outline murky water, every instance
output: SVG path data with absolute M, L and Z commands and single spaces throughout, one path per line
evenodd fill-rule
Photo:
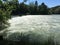
M 34 40 L 45 41 L 47 40 L 49 36 L 53 36 L 51 37 L 55 39 L 52 39 L 56 42 L 59 42 L 60 44 L 60 15 L 31 15 L 33 16 L 29 15 L 28 16 L 16 17 L 13 18 L 9 20 L 10 25 L 11 26 L 6 29 L 9 31 L 7 31 L 5 36 L 4 37 L 9 39 L 10 41 L 10 39 L 13 40 L 19 40 L 16 38 L 18 38 L 20 34 L 14 34 L 15 33 L 23 33 L 25 35 L 32 34 L 30 36 L 30 40 Z M 12 35 L 13 33 L 14 35 Z M 41 36 L 42 36 L 42 37 L 41 38 Z

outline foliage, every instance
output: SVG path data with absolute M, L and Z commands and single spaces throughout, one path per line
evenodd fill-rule
M 6 0 L 5 2 L 7 3 L 3 3 L 3 5 L 5 5 L 3 9 L 6 9 L 11 10 L 10 14 L 13 15 L 22 15 L 23 13 L 23 15 L 27 14 L 38 15 L 39 13 L 39 15 L 43 14 L 41 15 L 52 14 L 60 14 L 59 11 L 60 13 L 60 7 L 59 9 L 60 6 L 52 7 L 53 8 L 48 8 L 47 5 L 46 6 L 43 2 L 41 5 L 38 5 L 38 1 L 33 2 L 32 1 L 29 5 L 25 4 L 28 0 L 23 0 L 23 2 L 21 3 L 18 2 L 18 0 Z M 0 0 L 0 4 L 1 2 L 0 7 L 2 7 L 2 2 L 1 0 Z
M 1 30 L 7 27 L 8 25 L 8 24 L 7 20 L 12 17 L 10 16 L 11 14 L 11 7 L 9 7 L 8 3 L 3 3 L 5 4 L 1 4 L 0 13 L 0 30 Z
M 57 10 L 56 8 L 54 13 L 56 14 L 60 14 L 60 7 L 57 8 Z
M 56 6 L 51 8 L 50 9 L 53 15 L 54 14 L 60 14 L 60 6 Z
M 27 0 L 24 0 L 24 2 L 27 2 Z
M 29 4 L 29 12 L 30 14 L 34 14 L 34 8 L 35 4 L 33 2 Z
M 38 13 L 38 3 L 39 2 L 35 1 L 34 11 L 37 16 Z
M 2 1 L 0 0 L 0 6 L 2 3 Z
M 22 2 L 19 6 L 20 9 L 19 10 L 20 14 L 26 14 L 28 11 L 28 6 L 23 3 Z
M 45 15 L 49 13 L 48 8 L 43 2 L 39 7 L 39 13 L 44 15 L 45 13 Z
M 5 28 L 7 23 L 7 19 L 8 19 L 5 11 L 2 11 L 0 8 L 0 30 Z M 4 12 L 4 13 L 3 14 L 3 12 Z

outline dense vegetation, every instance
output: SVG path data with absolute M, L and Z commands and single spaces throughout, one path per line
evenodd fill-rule
M 26 4 L 25 5 L 26 1 L 28 1 L 28 0 L 25 0 L 23 2 L 19 3 L 18 0 L 11 0 L 10 2 L 9 0 L 4 0 L 4 1 L 2 1 L 2 2 L 5 2 L 3 4 L 0 4 L 0 10 L 1 8 L 6 11 L 7 8 L 8 8 L 8 10 L 11 10 L 11 13 L 10 13 L 11 15 L 22 15 L 23 14 L 24 15 L 30 14 L 30 15 L 36 15 L 37 14 L 37 15 L 41 15 L 42 14 L 42 15 L 48 15 L 48 14 L 60 14 L 60 6 L 52 7 L 52 8 L 48 8 L 48 6 L 43 3 L 41 5 L 38 5 L 38 1 L 35 1 L 35 3 L 32 2 L 29 5 Z M 4 6 L 6 4 L 6 6 Z M 0 2 L 1 3 L 1 1 Z M 1 6 L 2 5 L 2 6 Z M 8 7 L 9 7 L 9 8 Z
M 11 18 L 10 17 L 11 10 L 7 4 L 2 4 L 4 3 L 0 0 L 0 30 L 1 30 L 7 27 L 8 25 L 7 20 L 9 19 L 7 18 Z
M 56 6 L 49 9 L 52 11 L 52 14 L 60 14 L 60 6 Z

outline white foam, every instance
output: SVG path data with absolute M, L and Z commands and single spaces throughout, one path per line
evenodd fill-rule
M 6 35 L 11 36 L 9 35 L 10 33 L 16 33 L 16 32 L 20 32 L 20 33 L 23 32 L 27 34 L 27 32 L 31 31 L 33 32 L 40 35 L 41 34 L 44 35 L 43 37 L 45 38 L 47 38 L 47 36 L 53 35 L 55 37 L 55 39 L 60 39 L 60 38 L 57 37 L 57 34 L 60 34 L 60 19 L 59 16 L 51 16 L 50 15 L 48 16 L 48 15 L 32 15 L 32 16 L 31 15 L 28 15 L 29 16 L 15 17 L 11 19 L 8 22 L 10 23 L 10 27 L 7 28 L 9 31 L 7 31 L 8 32 L 8 34 Z M 9 33 L 9 32 L 11 32 Z M 45 36 L 45 37 L 44 36 Z M 60 37 L 60 36 L 59 36 Z M 16 39 L 15 39 L 16 40 Z M 60 41 L 60 40 L 59 41 Z

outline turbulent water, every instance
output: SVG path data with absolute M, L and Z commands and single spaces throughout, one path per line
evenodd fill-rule
M 36 40 L 41 41 L 47 41 L 48 37 L 50 37 L 51 36 L 55 42 L 59 42 L 60 44 L 60 15 L 31 15 L 33 16 L 29 15 L 28 16 L 16 17 L 14 17 L 8 21 L 10 23 L 10 27 L 7 28 L 7 31 L 5 35 L 4 34 L 4 38 L 6 38 L 10 40 L 21 40 L 16 38 L 20 38 L 21 33 L 25 34 L 23 35 L 28 35 L 29 33 L 30 37 L 29 35 L 30 41 L 33 40 L 34 40 L 38 41 Z M 15 33 L 16 33 L 16 34 L 15 35 Z

